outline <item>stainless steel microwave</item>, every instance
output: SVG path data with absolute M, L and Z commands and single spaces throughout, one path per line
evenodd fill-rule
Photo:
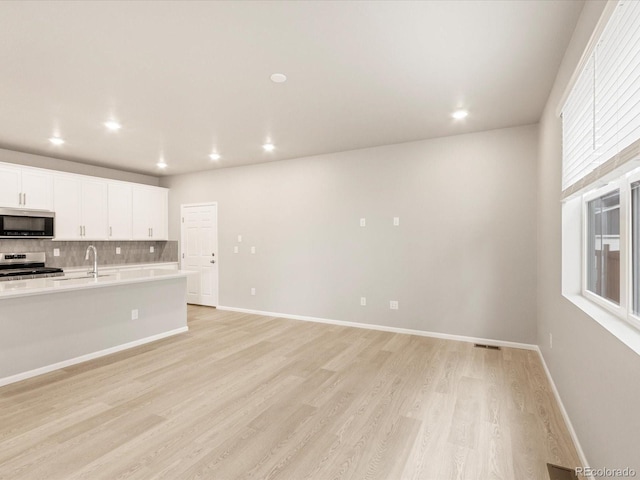
M 54 238 L 54 224 L 55 216 L 54 212 L 38 210 L 32 210 L 5 208 L 0 208 L 0 238 Z

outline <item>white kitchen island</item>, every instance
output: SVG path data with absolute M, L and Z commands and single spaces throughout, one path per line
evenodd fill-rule
M 0 282 L 0 386 L 187 331 L 186 288 L 188 272 L 158 269 L 141 269 L 109 274 L 98 278 L 88 278 L 83 274 L 61 277 Z

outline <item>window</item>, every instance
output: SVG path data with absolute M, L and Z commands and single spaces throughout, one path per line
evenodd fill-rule
M 582 245 L 581 292 L 583 296 L 636 327 L 640 329 L 640 167 L 635 170 L 622 175 L 616 180 L 605 186 L 582 195 Z
M 620 191 L 618 189 L 587 202 L 587 230 L 586 235 L 587 269 L 586 288 L 593 293 L 616 304 L 620 305 Z
M 632 239 L 632 306 L 634 316 L 640 317 L 640 181 L 636 181 L 631 184 L 632 201 L 632 217 L 631 221 Z
M 625 328 L 638 333 L 628 325 L 640 327 L 640 2 L 619 1 L 607 9 L 597 29 L 600 33 L 587 51 L 562 109 L 563 135 L 563 173 L 562 182 L 563 216 L 563 295 L 576 298 L 574 303 L 602 323 L 604 317 L 611 317 L 612 325 L 622 319 L 626 321 Z

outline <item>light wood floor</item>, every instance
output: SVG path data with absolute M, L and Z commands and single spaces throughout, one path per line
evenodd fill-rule
M 0 388 L 0 478 L 13 480 L 130 479 L 188 479 L 235 480 L 239 479 L 328 480 L 346 479 L 425 480 L 468 479 L 547 480 L 546 462 L 577 467 L 577 456 L 536 352 L 513 349 L 495 351 L 473 348 L 472 344 L 406 335 L 218 311 L 210 308 L 189 306 L 189 333 Z

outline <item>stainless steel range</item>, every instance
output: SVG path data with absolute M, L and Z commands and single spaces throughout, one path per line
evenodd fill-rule
M 45 262 L 46 256 L 44 252 L 36 253 L 0 253 L 0 281 L 19 280 L 48 277 L 64 276 L 64 270 L 57 268 L 45 267 Z

